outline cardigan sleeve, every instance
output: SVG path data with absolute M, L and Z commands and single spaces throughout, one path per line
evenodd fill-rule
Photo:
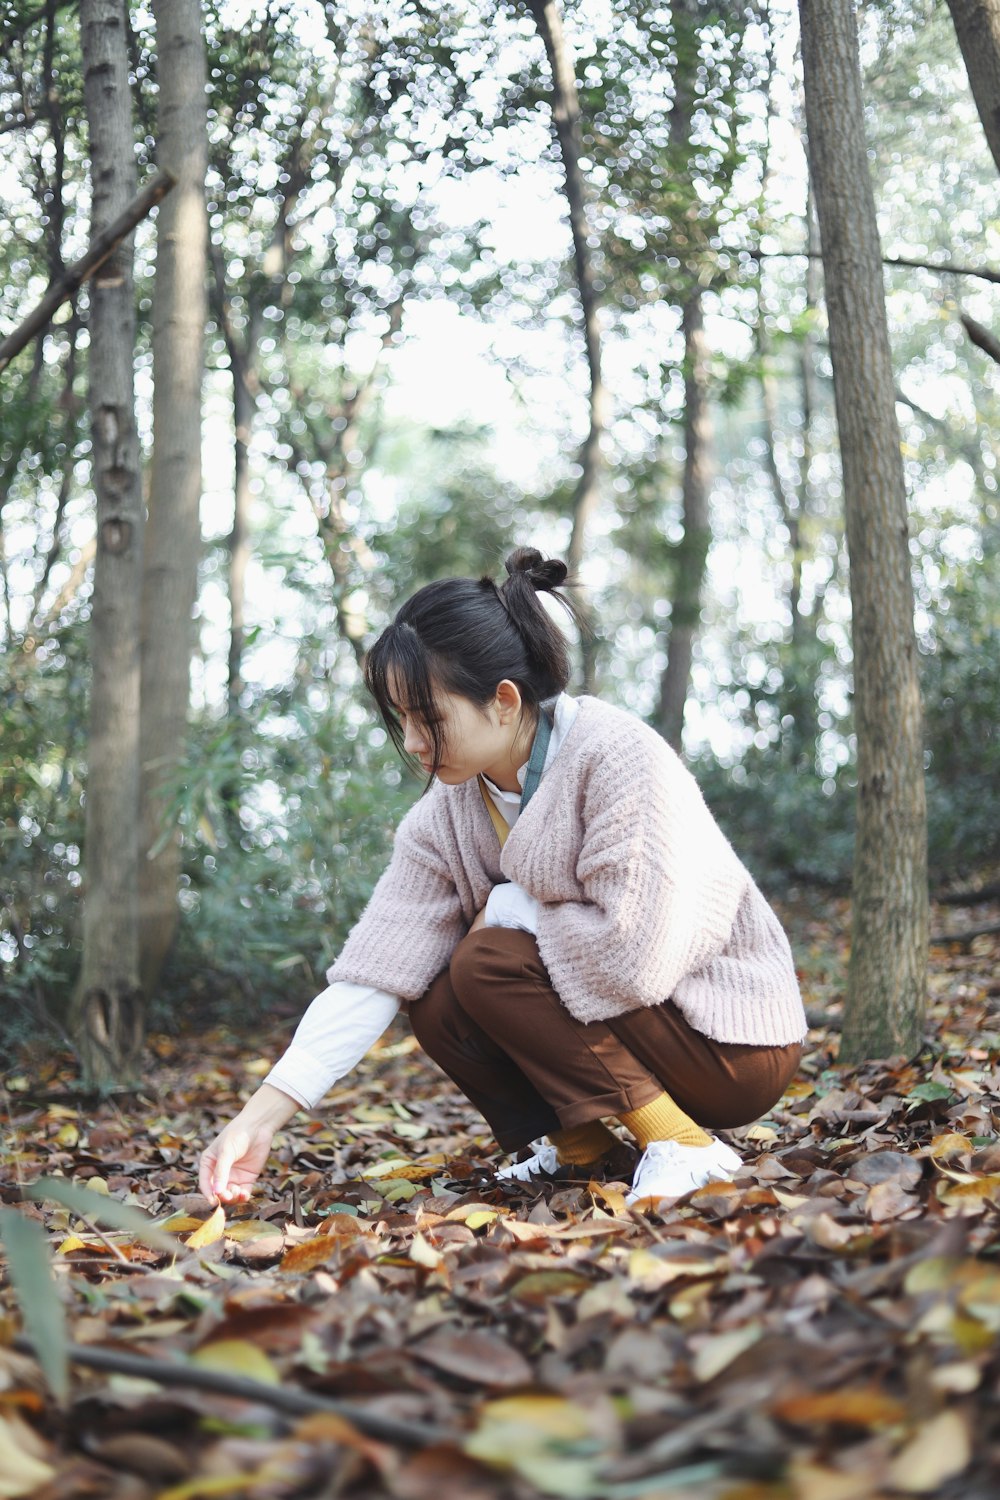
M 724 950 L 750 877 L 709 812 L 693 777 L 666 744 L 651 730 L 602 747 L 591 763 L 582 783 L 577 812 L 582 821 L 582 842 L 575 867 L 579 898 L 542 902 L 538 925 L 538 946 L 556 989 L 567 1008 L 583 1022 L 661 1003 L 672 995 L 680 982 Z
M 418 999 L 449 962 L 452 952 L 470 924 L 451 869 L 442 847 L 440 816 L 430 798 L 413 807 L 398 827 L 390 863 L 376 885 L 370 901 L 350 933 L 340 954 L 327 972 L 328 984 L 343 980 L 384 990 L 407 1001 Z

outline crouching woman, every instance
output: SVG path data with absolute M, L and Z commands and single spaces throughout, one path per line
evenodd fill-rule
M 404 1003 L 418 1042 L 485 1117 L 502 1152 L 516 1158 L 497 1175 L 525 1179 L 580 1166 L 598 1174 L 620 1163 L 621 1125 L 634 1141 L 638 1160 L 628 1201 L 671 1199 L 737 1170 L 740 1158 L 713 1132 L 750 1123 L 774 1105 L 797 1070 L 806 1023 L 788 942 L 778 920 L 710 813 L 694 780 L 664 741 L 637 717 L 593 697 L 570 697 L 567 642 L 537 594 L 561 594 L 565 565 L 522 548 L 508 559 L 506 582 L 455 578 L 429 584 L 406 602 L 367 656 L 366 682 L 396 743 L 429 777 L 425 794 L 400 823 L 390 863 L 285 1053 L 254 1097 L 203 1153 L 200 1186 L 211 1202 L 243 1201 L 267 1159 L 274 1133 L 301 1107 L 314 1108 L 332 1084 L 355 1066 Z

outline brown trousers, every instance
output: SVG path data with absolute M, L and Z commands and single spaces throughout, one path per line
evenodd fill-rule
M 553 988 L 533 936 L 519 930 L 490 927 L 471 932 L 457 947 L 450 964 L 408 1012 L 419 1043 L 485 1117 L 504 1151 L 515 1151 L 538 1136 L 639 1108 L 666 1091 L 699 1125 L 723 1129 L 751 1122 L 774 1105 L 793 1077 L 802 1054 L 802 1045 L 758 1046 L 718 1042 L 693 1029 L 670 1000 L 605 1021 L 583 1023 L 571 1016 Z

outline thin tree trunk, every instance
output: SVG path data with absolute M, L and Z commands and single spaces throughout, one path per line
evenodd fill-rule
M 681 309 L 681 328 L 684 346 L 684 463 L 682 483 L 682 537 L 674 551 L 673 588 L 666 664 L 661 677 L 657 721 L 661 734 L 675 749 L 680 750 L 711 537 L 710 516 L 712 425 L 707 391 L 708 351 L 704 328 L 702 294 L 695 279 L 698 267 L 688 266 L 693 285 Z M 691 64 L 694 56 L 700 0 L 673 0 L 671 11 L 675 47 L 674 92 L 669 137 L 672 160 L 676 164 L 688 157 L 694 106 Z
M 972 92 L 994 162 L 1000 172 L 1000 0 L 947 0 L 967 71 Z
M 585 180 L 581 169 L 580 108 L 573 59 L 567 43 L 557 0 L 529 0 L 529 6 L 544 44 L 552 78 L 552 114 L 565 174 L 565 188 L 573 243 L 575 276 L 581 307 L 590 386 L 588 432 L 580 454 L 580 477 L 572 499 L 572 530 L 566 559 L 571 577 L 579 574 L 586 551 L 587 528 L 600 500 L 603 469 L 602 440 L 607 422 L 608 397 L 602 374 L 599 300 L 591 251 L 588 242 Z M 581 644 L 583 689 L 593 691 L 596 665 L 593 641 L 586 634 Z
M 229 559 L 230 639 L 228 657 L 227 691 L 228 713 L 233 716 L 238 712 L 243 685 L 242 669 L 246 630 L 245 605 L 247 572 L 251 555 L 250 511 L 251 497 L 249 451 L 255 405 L 241 357 L 230 345 L 230 359 L 233 378 L 234 435 L 234 506 L 233 523 L 228 541 Z
M 201 397 L 206 316 L 207 224 L 204 185 L 207 162 L 206 73 L 200 0 L 154 0 L 157 49 L 159 164 L 175 176 L 178 184 L 161 208 L 158 224 L 153 326 L 153 448 L 143 587 L 142 670 L 140 929 L 142 986 L 147 994 L 153 993 L 177 927 L 180 844 L 169 818 L 169 793 L 184 755 L 194 637 L 192 621 L 201 543 L 199 512 L 201 493 Z
M 97 539 L 91 631 L 92 680 L 86 804 L 85 885 L 82 970 L 72 1007 L 71 1024 L 87 1083 L 102 1089 L 136 1075 L 143 1033 L 143 1003 L 139 985 L 138 882 L 140 652 L 139 648 L 143 513 L 133 390 L 135 326 L 131 240 L 124 241 L 91 282 L 89 373 L 92 426 L 92 472 L 97 504 Z M 124 0 L 81 0 L 80 11 L 85 100 L 90 136 L 93 236 L 99 235 L 135 194 L 135 172 Z
M 925 1001 L 928 930 L 925 803 L 922 730 L 904 477 L 894 402 L 894 381 L 885 310 L 880 248 L 866 149 L 857 34 L 851 0 L 799 0 L 808 140 L 821 240 L 842 465 L 853 618 L 854 695 L 858 756 L 858 797 L 851 954 L 841 1056 L 845 1061 L 916 1049 L 920 1042 Z
M 661 680 L 657 723 L 661 734 L 674 748 L 680 750 L 696 638 L 699 629 L 703 581 L 711 538 L 710 517 L 712 426 L 710 406 L 706 395 L 708 354 L 700 292 L 693 293 L 681 310 L 684 341 L 684 434 L 685 454 L 682 495 L 683 535 L 674 552 L 674 583 L 667 662 Z

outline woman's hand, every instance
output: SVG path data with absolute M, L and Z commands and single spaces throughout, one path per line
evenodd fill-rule
M 300 1108 L 298 1102 L 274 1086 L 264 1083 L 234 1119 L 228 1123 L 202 1155 L 199 1176 L 199 1189 L 211 1204 L 244 1202 L 249 1198 L 252 1187 L 268 1158 L 274 1135 Z

